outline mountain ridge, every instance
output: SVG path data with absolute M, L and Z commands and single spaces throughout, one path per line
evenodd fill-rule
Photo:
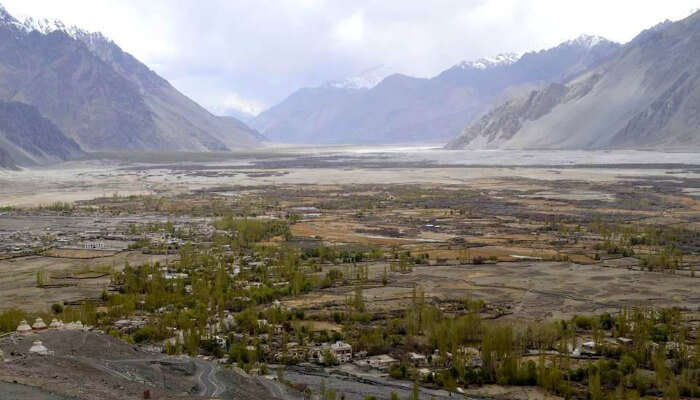
M 460 135 L 447 145 L 448 148 L 560 149 L 693 149 L 700 150 L 700 120 L 697 116 L 700 102 L 700 13 L 696 13 L 683 20 L 671 23 L 667 21 L 643 31 L 623 47 L 617 56 L 559 87 L 553 84 L 524 96 L 512 98 L 490 110 L 479 119 L 466 127 Z
M 293 93 L 280 103 L 261 113 L 253 120 L 252 125 L 273 141 L 292 143 L 355 144 L 376 144 L 416 142 L 444 142 L 455 137 L 472 118 L 506 93 L 522 91 L 554 81 L 567 79 L 604 60 L 619 49 L 619 44 L 590 35 L 586 38 L 596 38 L 595 44 L 571 41 L 550 49 L 520 55 L 507 53 L 494 57 L 461 62 L 431 78 L 418 78 L 392 73 L 370 88 L 357 89 L 324 85 L 314 88 L 302 88 Z
M 0 101 L 0 167 L 15 169 L 21 165 L 36 165 L 51 162 L 65 161 L 86 155 L 74 140 L 67 137 L 49 120 L 41 115 L 37 109 L 33 106 L 17 102 L 10 102 Z
M 42 115 L 50 120 L 67 136 L 75 140 L 86 151 L 225 151 L 258 146 L 263 138 L 260 134 L 241 122 L 215 116 L 177 90 L 166 80 L 100 33 L 93 33 L 55 21 L 28 19 L 20 23 L 0 5 L 0 100 L 20 102 L 34 106 Z

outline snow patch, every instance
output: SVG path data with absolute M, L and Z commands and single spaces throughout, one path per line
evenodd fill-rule
M 21 22 L 14 17 L 0 4 L 0 23 L 6 26 L 10 26 L 19 32 L 27 34 L 35 31 L 42 34 L 48 34 L 59 31 L 64 33 L 73 39 L 82 41 L 89 45 L 94 45 L 100 43 L 111 43 L 111 41 L 99 32 L 91 32 L 81 29 L 74 25 L 67 25 L 58 19 L 52 20 L 45 18 L 37 18 L 27 17 Z
M 323 87 L 331 87 L 345 89 L 371 89 L 392 73 L 389 69 L 383 65 L 379 65 L 365 70 L 354 76 L 340 80 L 327 82 Z
M 89 32 L 74 25 L 69 26 L 58 20 L 50 20 L 45 18 L 41 19 L 35 19 L 31 17 L 27 17 L 21 25 L 26 32 L 36 31 L 43 34 L 47 34 L 58 31 L 63 32 L 74 39 L 79 40 L 88 39 L 88 41 L 99 40 L 107 41 L 107 39 L 100 33 Z
M 458 67 L 464 69 L 485 69 L 512 64 L 516 62 L 520 59 L 521 55 L 516 53 L 502 53 L 492 57 L 486 57 L 471 61 L 464 61 L 458 64 Z
M 576 38 L 563 43 L 563 45 L 568 46 L 578 46 L 591 49 L 601 43 L 610 42 L 606 38 L 596 35 L 583 34 Z

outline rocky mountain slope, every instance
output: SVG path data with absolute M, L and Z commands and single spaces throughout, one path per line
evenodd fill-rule
M 674 23 L 664 23 L 643 32 L 625 46 L 616 57 L 563 84 L 553 84 L 522 97 L 516 97 L 493 109 L 465 129 L 461 135 L 449 144 L 448 148 L 585 149 L 618 148 L 686 150 L 700 150 L 700 11 L 685 19 Z
M 20 165 L 30 165 L 69 160 L 84 155 L 77 143 L 63 134 L 52 122 L 42 116 L 35 107 L 21 103 L 0 101 L 0 168 L 15 168 Z
M 291 143 L 401 143 L 423 141 L 445 141 L 456 136 L 473 117 L 495 101 L 510 93 L 519 92 L 551 82 L 564 80 L 606 60 L 619 49 L 619 45 L 598 37 L 583 36 L 550 49 L 526 54 L 521 57 L 513 54 L 503 54 L 491 59 L 483 59 L 461 63 L 430 79 L 417 78 L 398 74 L 388 76 L 375 85 L 329 84 L 314 88 L 300 89 L 279 104 L 260 114 L 251 124 L 272 140 Z M 349 79 L 341 82 L 363 82 L 367 79 Z
M 0 99 L 30 104 L 87 151 L 126 151 L 179 150 L 196 151 L 226 150 L 255 146 L 260 140 L 259 134 L 246 126 L 216 117 L 182 94 L 146 66 L 101 35 L 89 33 L 57 23 L 29 20 L 21 23 L 0 6 Z

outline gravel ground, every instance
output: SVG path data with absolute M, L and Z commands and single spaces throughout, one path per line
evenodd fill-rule
M 12 383 L 4 382 L 0 382 L 0 400 L 15 400 L 19 399 L 44 400 L 72 400 L 75 398 L 57 395 L 40 389 L 35 387 Z
M 0 347 L 9 359 L 0 369 L 1 392 L 28 390 L 26 397 L 20 394 L 1 398 L 17 399 L 60 400 L 67 399 L 108 400 L 142 399 L 145 390 L 150 390 L 152 399 L 202 399 L 215 397 L 223 399 L 240 400 L 275 399 L 274 390 L 255 379 L 222 367 L 212 362 L 188 357 L 169 357 L 162 354 L 143 351 L 138 347 L 104 334 L 81 331 L 49 331 L 23 337 L 14 335 L 0 339 Z M 41 340 L 53 355 L 43 356 L 27 353 L 34 340 Z

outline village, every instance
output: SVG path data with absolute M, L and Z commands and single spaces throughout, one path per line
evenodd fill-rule
M 674 384 L 684 396 L 695 393 L 699 299 L 694 293 L 698 255 L 698 237 L 689 201 L 674 209 L 672 218 L 687 218 L 687 229 L 661 225 L 655 209 L 645 212 L 649 223 L 640 223 L 640 212 L 606 200 L 612 211 L 592 216 L 590 201 L 521 197 L 516 203 L 501 196 L 509 187 L 484 193 L 467 189 L 397 186 L 388 188 L 357 187 L 353 189 L 317 186 L 303 191 L 281 187 L 245 192 L 238 196 L 218 195 L 216 191 L 161 197 L 107 197 L 76 203 L 69 209 L 17 209 L 5 213 L 0 273 L 7 272 L 6 292 L 16 303 L 0 315 L 5 336 L 0 345 L 13 337 L 28 339 L 26 353 L 40 358 L 62 353 L 41 339 L 52 332 L 88 332 L 112 337 L 164 357 L 191 357 L 222 372 L 231 369 L 276 382 L 294 393 L 318 394 L 329 389 L 364 400 L 355 390 L 376 391 L 376 398 L 418 390 L 440 399 L 453 393 L 489 397 L 493 384 L 503 385 L 507 394 L 523 386 L 564 397 L 588 393 L 598 379 L 601 393 L 619 390 L 650 394 Z M 567 216 L 552 217 L 552 207 L 567 208 Z M 130 371 L 137 381 L 149 382 L 145 374 Z M 614 185 L 608 191 L 627 190 Z M 17 357 L 5 352 L 10 363 Z
M 360 379 L 404 379 L 412 377 L 422 385 L 464 393 L 466 389 L 443 380 L 457 365 L 470 371 L 483 371 L 503 356 L 482 352 L 489 351 L 485 338 L 480 344 L 449 346 L 454 352 L 438 349 L 425 352 L 426 346 L 414 346 L 423 350 L 410 351 L 404 346 L 391 349 L 388 353 L 377 354 L 372 348 L 362 344 L 356 347 L 343 340 L 346 336 L 353 341 L 359 339 L 349 331 L 356 323 L 351 323 L 340 330 L 314 330 L 311 325 L 299 325 L 300 310 L 287 309 L 281 301 L 275 299 L 261 307 L 249 320 L 226 310 L 217 317 L 209 318 L 194 340 L 185 330 L 172 329 L 173 337 L 159 343 L 144 335 L 153 333 L 154 320 L 165 315 L 171 307 L 161 307 L 151 312 L 136 312 L 136 316 L 115 320 L 106 325 L 101 320 L 97 326 L 84 325 L 80 320 L 67 322 L 53 317 L 48 325 L 40 316 L 33 321 L 20 320 L 14 335 L 31 340 L 30 355 L 51 356 L 54 352 L 38 339 L 46 331 L 86 331 L 102 332 L 140 343 L 151 352 L 173 354 L 186 350 L 187 342 L 196 341 L 196 350 L 190 355 L 225 366 L 235 365 L 250 374 L 267 376 L 271 379 L 283 379 L 284 369 L 293 366 L 314 365 Z M 672 371 L 678 362 L 692 363 L 698 348 L 685 342 L 695 337 L 697 328 L 691 325 L 681 329 L 690 336 L 676 336 L 671 328 L 685 319 L 679 310 L 647 311 L 633 315 L 604 315 L 599 318 L 574 317 L 570 336 L 561 343 L 543 333 L 530 333 L 529 344 L 519 349 L 515 347 L 510 350 L 516 352 L 513 356 L 524 360 L 534 360 L 544 368 L 554 368 L 563 358 L 575 365 L 584 365 L 628 353 L 647 350 L 654 357 L 661 353 Z M 644 319 L 668 322 L 660 332 L 640 334 L 638 326 Z M 478 316 L 488 311 L 484 304 L 465 305 L 471 324 L 483 324 Z M 190 279 L 189 274 L 170 272 L 163 268 L 161 278 L 177 285 Z M 233 267 L 231 275 L 235 278 L 261 264 L 248 259 L 253 266 Z M 111 314 L 107 306 L 97 308 L 98 322 L 100 313 Z M 260 290 L 262 285 L 246 285 L 245 290 Z M 0 352 L 0 359 L 11 361 L 13 357 Z M 191 294 L 193 290 L 184 284 L 184 293 Z M 159 279 L 150 273 L 148 280 Z

